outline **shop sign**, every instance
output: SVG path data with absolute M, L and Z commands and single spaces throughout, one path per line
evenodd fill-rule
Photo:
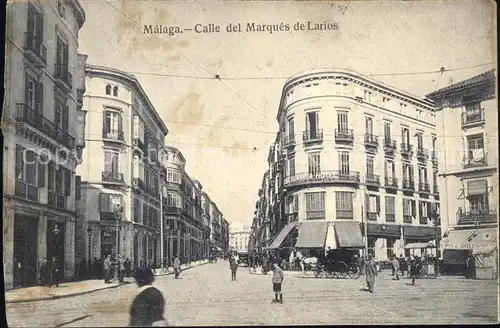
M 469 243 L 460 243 L 456 244 L 443 244 L 443 248 L 446 249 L 455 249 L 457 250 L 462 249 L 466 249 L 470 250 L 477 249 L 486 248 L 490 245 L 489 244 Z

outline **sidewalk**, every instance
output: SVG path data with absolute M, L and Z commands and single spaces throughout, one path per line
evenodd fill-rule
M 10 290 L 5 292 L 5 303 L 12 303 L 29 302 L 45 300 L 50 300 L 75 296 L 103 290 L 116 288 L 127 284 L 134 283 L 134 278 L 125 278 L 125 282 L 121 284 L 115 283 L 105 284 L 103 279 L 95 280 L 89 280 L 74 282 L 68 282 L 62 283 L 57 287 L 51 287 L 37 286 Z M 181 268 L 184 271 L 209 262 L 207 261 L 198 261 L 188 265 L 182 265 Z M 163 276 L 173 274 L 173 268 L 169 268 L 167 273 L 160 273 L 160 269 L 156 269 L 156 273 L 155 276 Z

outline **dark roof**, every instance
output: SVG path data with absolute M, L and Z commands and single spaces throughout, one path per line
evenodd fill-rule
M 431 99 L 442 95 L 446 93 L 470 87 L 490 81 L 495 81 L 495 77 L 494 70 L 491 70 L 475 76 L 444 88 L 435 91 L 425 96 Z

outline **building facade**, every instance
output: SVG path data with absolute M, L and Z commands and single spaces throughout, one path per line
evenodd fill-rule
M 81 159 L 85 114 L 81 109 L 82 95 L 85 90 L 84 69 L 86 56 L 78 54 L 78 32 L 85 20 L 85 13 L 77 0 L 63 1 L 27 1 L 8 4 L 6 15 L 5 95 L 2 122 L 4 141 L 3 163 L 4 167 L 3 251 L 4 281 L 6 289 L 37 284 L 40 266 L 45 258 L 50 259 L 60 270 L 59 280 L 73 277 L 75 258 L 74 249 L 76 216 L 75 209 L 75 170 Z
M 468 252 L 481 252 L 497 245 L 498 219 L 498 111 L 496 95 L 495 72 L 492 70 L 426 95 L 436 103 L 436 122 L 437 134 L 442 137 L 438 138 L 438 147 L 441 151 L 439 158 L 439 183 L 442 197 L 440 210 L 441 224 L 445 237 L 442 244 L 445 265 L 463 266 Z M 495 261 L 498 265 L 498 254 Z
M 229 243 L 229 249 L 235 251 L 239 251 L 246 252 L 248 251 L 248 247 L 250 240 L 250 235 L 251 229 L 247 226 L 239 224 L 232 223 L 230 228 Z
M 341 70 L 320 70 L 306 72 L 291 78 L 284 85 L 277 117 L 279 130 L 268 157 L 269 170 L 265 173 L 257 208 L 258 219 L 254 220 L 254 230 L 258 232 L 268 222 L 273 244 L 285 242 L 276 238 L 286 228 L 291 234 L 288 247 L 293 247 L 304 236 L 311 235 L 310 241 L 298 243 L 305 248 L 314 245 L 313 239 L 321 240 L 316 246 L 336 248 L 343 247 L 342 231 L 352 233 L 365 234 L 364 224 L 353 225 L 344 221 L 366 221 L 368 251 L 381 261 L 395 254 L 409 254 L 404 248 L 409 243 L 434 241 L 440 234 L 433 213 L 439 203 L 439 190 L 437 186 L 437 164 L 435 117 L 433 103 L 351 71 Z M 304 227 L 302 237 L 299 230 L 294 236 L 290 227 L 299 226 Z M 340 229 L 342 224 L 351 228 Z

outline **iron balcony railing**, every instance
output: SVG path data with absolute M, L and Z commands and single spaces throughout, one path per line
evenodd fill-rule
M 315 130 L 309 130 L 303 131 L 303 141 L 305 142 L 309 142 L 322 141 L 323 139 L 323 129 L 317 129 Z
M 497 211 L 488 208 L 484 209 L 473 210 L 468 212 L 457 213 L 457 221 L 459 225 L 471 225 L 475 224 L 479 225 L 484 224 L 491 224 L 498 223 L 497 216 Z
M 413 149 L 412 145 L 404 142 L 403 141 L 400 145 L 400 150 L 401 154 L 407 156 L 411 156 L 412 154 L 412 149 Z
M 182 213 L 182 209 L 177 207 L 172 206 L 168 206 L 163 208 L 164 210 L 164 212 L 171 214 L 180 214 Z
M 364 141 L 365 145 L 367 146 L 374 147 L 378 147 L 378 136 L 372 134 L 366 133 L 365 132 Z
M 124 132 L 120 130 L 114 130 L 106 128 L 103 128 L 102 134 L 103 138 L 108 139 L 114 140 L 118 140 L 123 141 L 124 139 Z
M 102 174 L 102 180 L 103 182 L 120 183 L 124 183 L 124 177 L 123 173 L 119 173 L 113 172 L 103 171 Z
M 393 177 L 385 177 L 385 187 L 388 188 L 398 188 L 398 179 Z
M 386 138 L 384 140 L 384 149 L 386 153 L 391 153 L 395 151 L 396 149 L 396 142 L 397 141 Z
M 352 129 L 335 129 L 334 132 L 335 137 L 335 141 L 340 142 L 352 142 L 354 139 L 354 133 Z
M 481 110 L 475 111 L 473 113 L 469 112 L 462 113 L 462 127 L 464 128 L 477 124 L 484 123 L 485 121 L 485 113 L 483 108 L 479 109 Z
M 402 188 L 404 190 L 415 190 L 414 182 L 413 180 L 403 179 Z
M 337 209 L 336 212 L 336 219 L 341 220 L 352 220 L 354 217 L 354 212 L 351 210 L 345 210 Z
M 463 168 L 473 168 L 478 167 L 487 166 L 487 154 L 483 152 L 482 156 L 474 158 L 473 154 L 471 154 L 464 156 L 463 161 Z
M 100 212 L 100 220 L 105 221 L 116 221 L 119 219 L 119 215 L 113 212 Z
M 417 159 L 424 161 L 427 161 L 428 157 L 429 157 L 428 150 L 424 148 L 420 147 L 417 147 L 416 155 Z
M 290 135 L 285 135 L 283 141 L 283 146 L 286 147 L 290 147 L 295 146 L 296 142 L 295 141 L 295 135 L 293 134 L 288 134 Z
M 311 173 L 302 173 L 296 174 L 292 176 L 285 177 L 284 181 L 284 185 L 287 186 L 328 183 L 360 183 L 360 176 L 359 172 L 324 171 L 323 172 Z
M 403 223 L 410 223 L 411 225 L 412 221 L 412 216 L 410 215 L 403 215 Z
M 430 192 L 430 185 L 427 183 L 420 182 L 419 185 L 419 191 L 426 192 Z
M 45 64 L 46 64 L 47 60 L 47 50 L 43 43 L 43 41 L 33 33 L 31 32 L 26 32 L 25 34 L 24 32 L 25 38 L 24 50 L 30 51 L 31 52 L 36 55 L 39 60 Z
M 365 180 L 366 184 L 375 185 L 380 185 L 380 176 L 375 174 L 368 174 L 365 176 Z
M 54 192 L 50 192 L 49 190 L 48 195 L 48 205 L 49 205 L 64 209 L 66 208 L 66 196 L 64 195 L 58 194 Z
M 147 154 L 147 147 L 145 143 L 138 138 L 136 137 L 134 137 L 133 142 L 133 146 L 134 146 L 140 149 L 143 153 Z
M 52 122 L 43 116 L 42 111 L 42 106 L 37 107 L 36 111 L 26 104 L 22 103 L 18 103 L 17 106 L 17 118 L 16 118 L 18 122 L 23 122 L 35 128 L 41 132 L 48 136 L 57 142 L 65 146 L 71 150 L 75 149 L 75 138 L 70 135 L 67 131 L 63 130 L 56 125 Z
M 395 214 L 393 213 L 386 213 L 386 222 L 396 222 L 395 218 Z
M 56 80 L 60 80 L 61 81 L 71 90 L 73 86 L 73 82 L 72 75 L 69 71 L 68 65 L 63 65 L 55 63 L 55 72 L 54 76 Z

